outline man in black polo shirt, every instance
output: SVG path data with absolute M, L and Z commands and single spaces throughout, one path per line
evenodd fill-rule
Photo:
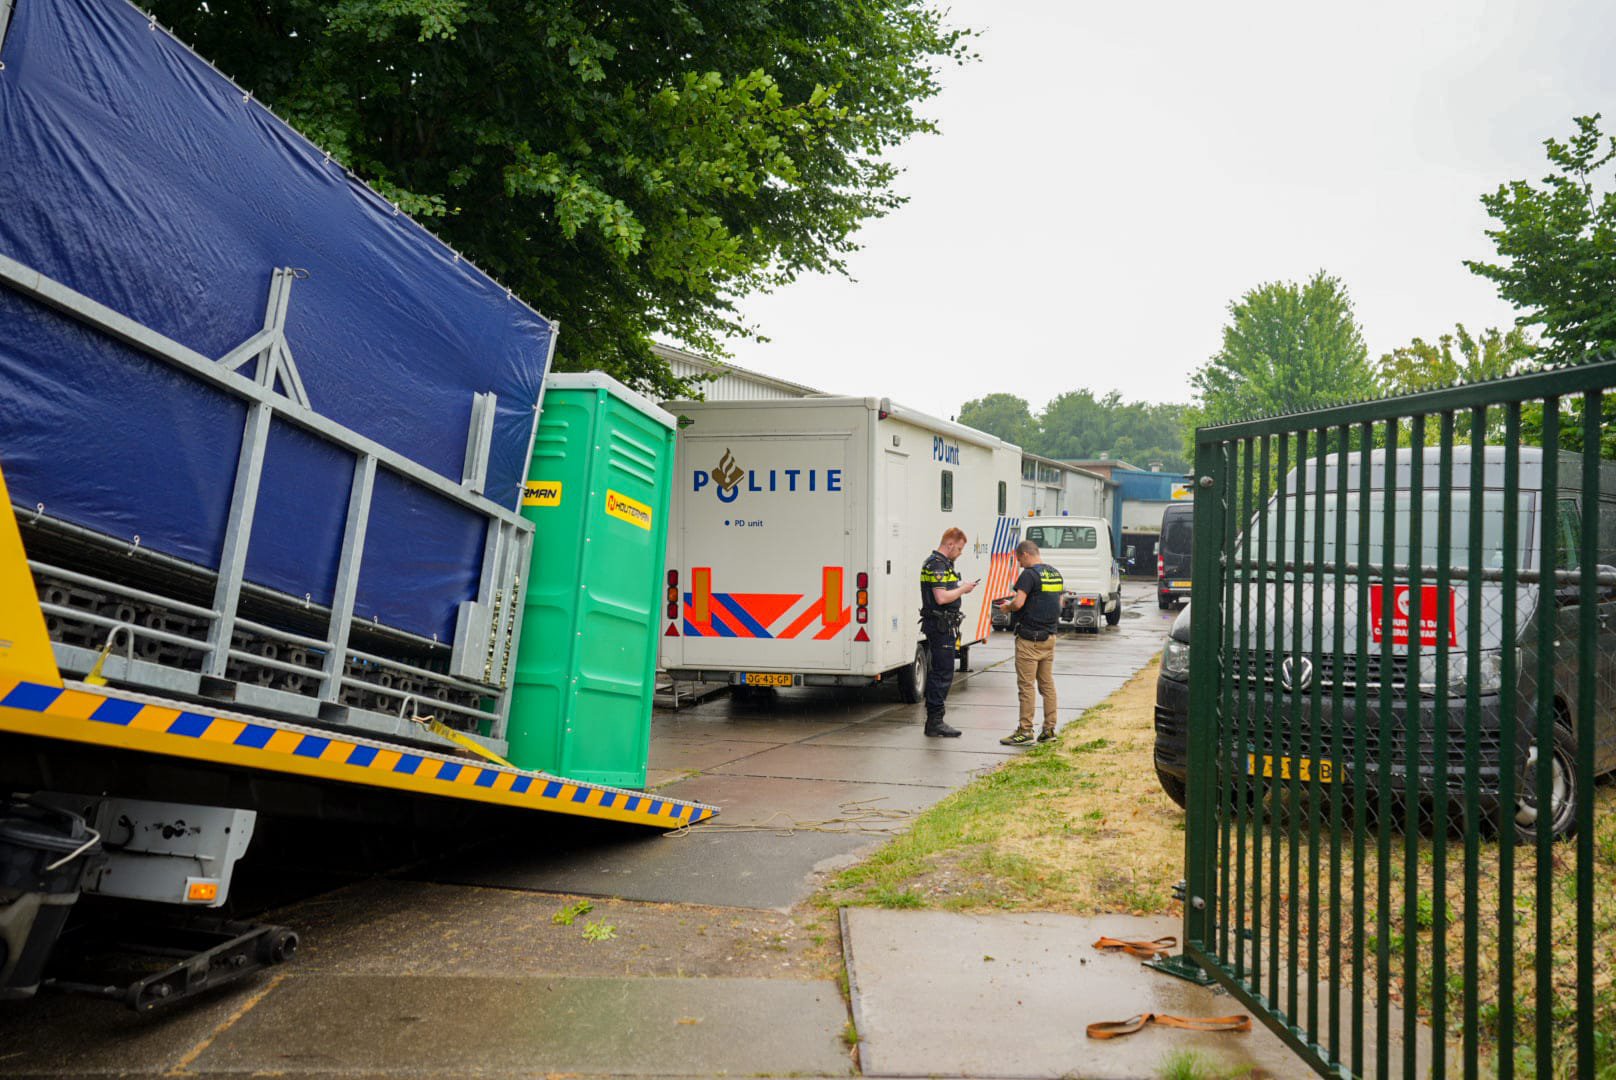
M 1019 704 L 1019 721 L 1017 731 L 999 741 L 1005 745 L 1025 745 L 1035 742 L 1032 725 L 1036 702 L 1035 691 L 1043 698 L 1043 726 L 1035 741 L 1042 742 L 1055 738 L 1057 722 L 1057 705 L 1053 671 L 1054 640 L 1061 607 L 1064 582 L 1058 571 L 1042 562 L 1039 548 L 1032 541 L 1021 541 L 1016 548 L 1016 559 L 1022 570 L 1016 581 L 1013 596 L 1004 601 L 1005 608 L 1011 612 L 1016 636 L 1015 657 Z

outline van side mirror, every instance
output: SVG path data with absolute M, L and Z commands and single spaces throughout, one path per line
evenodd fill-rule
M 1600 564 L 1593 569 L 1597 579 L 1596 593 L 1600 601 L 1616 600 L 1616 566 Z M 1575 606 L 1581 603 L 1581 583 L 1562 584 L 1556 591 L 1556 601 L 1561 606 Z

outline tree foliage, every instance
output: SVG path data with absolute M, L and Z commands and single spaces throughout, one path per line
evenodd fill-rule
M 1527 369 L 1535 352 L 1534 346 L 1520 327 L 1504 331 L 1491 327 L 1478 336 L 1472 335 L 1462 324 L 1456 324 L 1454 333 L 1441 335 L 1433 344 L 1419 338 L 1382 356 L 1376 364 L 1376 375 L 1386 393 L 1403 393 L 1440 388 L 1462 382 L 1475 382 L 1514 374 Z
M 1058 394 L 1041 413 L 1034 415 L 1026 401 L 1017 396 L 1000 392 L 965 403 L 959 412 L 960 421 L 1015 443 L 1030 452 L 1055 459 L 1083 460 L 1107 456 L 1141 466 L 1160 461 L 1168 472 L 1186 472 L 1189 463 L 1182 451 L 1184 405 L 1125 402 L 1116 390 L 1097 398 L 1088 388 Z
M 1521 179 L 1503 185 L 1480 200 L 1498 226 L 1488 231 L 1501 262 L 1466 261 L 1472 271 L 1494 282 L 1501 296 L 1523 311 L 1517 322 L 1541 327 L 1541 356 L 1546 363 L 1577 363 L 1616 349 L 1616 191 L 1611 190 L 1616 171 L 1616 138 L 1599 131 L 1599 114 L 1575 118 L 1576 132 L 1565 142 L 1550 138 L 1544 143 L 1552 170 L 1539 187 Z
M 993 393 L 967 402 L 960 407 L 958 421 L 1028 449 L 1038 440 L 1038 425 L 1031 412 L 1027 401 L 1015 395 L 1004 393 Z
M 1220 350 L 1190 380 L 1201 398 L 1196 418 L 1199 423 L 1221 423 L 1369 397 L 1377 391 L 1374 372 L 1347 292 L 1340 280 L 1321 271 L 1305 283 L 1277 282 L 1260 285 L 1231 304 Z
M 937 92 L 940 64 L 967 59 L 968 34 L 948 27 L 929 0 L 613 0 L 208 0 L 151 0 L 153 14 L 336 157 L 541 311 L 560 320 L 559 365 L 600 368 L 656 395 L 681 391 L 649 348 L 651 337 L 671 337 L 699 351 L 721 354 L 724 336 L 753 332 L 735 314 L 737 297 L 784 284 L 805 271 L 842 272 L 858 226 L 902 204 L 884 151 L 913 134 L 934 130 L 916 107 Z

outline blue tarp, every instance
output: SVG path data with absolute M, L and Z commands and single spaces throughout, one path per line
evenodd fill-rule
M 553 326 L 345 172 L 124 0 L 17 0 L 0 61 L 0 252 L 203 354 L 220 358 L 263 327 L 272 269 L 294 266 L 308 273 L 292 287 L 286 337 L 315 411 L 459 483 L 475 392 L 495 392 L 498 408 L 486 491 L 504 507 L 517 507 Z M 212 568 L 218 563 L 246 415 L 240 402 L 172 366 L 153 360 L 0 286 L 0 460 L 15 500 L 86 527 Z M 355 614 L 423 634 L 451 635 L 456 603 L 475 594 L 485 528 L 477 515 L 390 475 L 377 485 Z M 353 465 L 352 454 L 278 422 L 270 441 L 247 578 L 298 597 L 331 598 Z

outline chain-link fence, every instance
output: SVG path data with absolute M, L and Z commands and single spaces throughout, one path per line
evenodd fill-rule
M 1314 1067 L 1331 1075 L 1593 1076 L 1616 1057 L 1616 789 L 1607 781 L 1616 770 L 1616 463 L 1601 461 L 1603 389 L 1616 384 L 1616 363 L 1605 363 L 1198 432 L 1190 687 L 1187 955 L 1248 1003 Z

